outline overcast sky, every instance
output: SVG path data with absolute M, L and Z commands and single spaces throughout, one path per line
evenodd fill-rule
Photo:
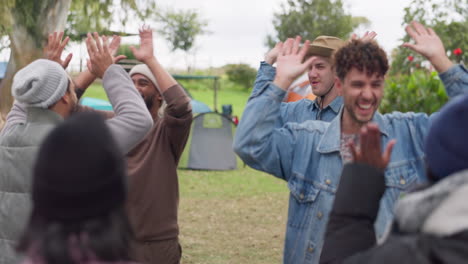
M 197 41 L 196 66 L 200 67 L 221 66 L 228 63 L 248 63 L 256 68 L 267 49 L 264 44 L 265 37 L 269 33 L 273 33 L 272 21 L 274 12 L 280 10 L 280 4 L 286 0 L 162 0 L 158 0 L 159 6 L 170 6 L 176 8 L 193 8 L 199 10 L 202 16 L 210 22 L 208 27 L 212 34 L 200 37 Z M 408 0 L 377 1 L 373 0 L 343 0 L 346 9 L 354 16 L 366 16 L 372 23 L 370 27 L 356 33 L 362 33 L 366 30 L 373 30 L 378 33 L 377 40 L 385 49 L 388 53 L 400 44 L 399 39 L 403 37 L 405 33 L 402 26 L 403 8 L 407 6 Z M 185 65 L 183 53 L 169 54 L 166 43 L 160 41 L 157 46 L 162 62 L 169 67 L 177 68 Z
M 204 18 L 208 20 L 208 28 L 212 33 L 197 39 L 196 66 L 200 67 L 221 66 L 228 63 L 247 63 L 256 67 L 267 50 L 264 44 L 265 37 L 269 33 L 273 33 L 272 21 L 274 12 L 280 10 L 280 4 L 286 0 L 200 0 L 196 1 L 190 0 L 158 0 L 158 4 L 163 7 L 169 5 L 175 8 L 192 8 L 198 10 Z M 408 5 L 409 0 L 378 1 L 374 0 L 343 0 L 346 10 L 354 16 L 366 16 L 371 22 L 370 28 L 362 29 L 361 34 L 367 30 L 373 30 L 377 32 L 377 40 L 385 49 L 388 53 L 402 43 L 398 40 L 405 34 L 402 24 L 403 18 L 403 8 Z M 169 67 L 184 67 L 185 63 L 183 53 L 169 54 L 166 42 L 157 40 L 156 34 L 157 49 L 162 62 Z
M 199 11 L 202 17 L 208 21 L 208 29 L 212 34 L 199 37 L 196 42 L 196 57 L 195 66 L 201 68 L 216 67 L 231 63 L 248 63 L 256 68 L 267 49 L 264 43 L 265 38 L 268 33 L 273 33 L 272 20 L 274 11 L 280 11 L 280 4 L 287 0 L 157 0 L 157 4 L 161 7 L 171 7 L 177 9 L 195 9 Z M 367 30 L 372 30 L 378 33 L 377 40 L 385 49 L 388 53 L 400 44 L 399 39 L 403 37 L 404 30 L 402 25 L 403 10 L 408 4 L 409 0 L 378 1 L 374 0 L 343 0 L 346 10 L 354 16 L 366 16 L 371 22 L 370 28 L 361 29 L 360 35 Z M 169 68 L 185 68 L 185 58 L 182 52 L 170 52 L 167 43 L 155 33 L 155 44 L 156 54 L 162 63 Z M 80 55 L 85 53 L 85 49 L 80 49 L 75 46 L 67 49 L 75 54 L 72 63 L 76 68 Z M 0 56 L 0 60 L 8 60 L 8 56 L 4 52 Z M 134 40 L 127 38 L 123 42 L 130 42 Z

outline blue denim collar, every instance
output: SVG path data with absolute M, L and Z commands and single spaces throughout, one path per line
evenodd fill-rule
M 337 151 L 340 151 L 341 125 L 341 118 L 343 113 L 343 109 L 342 107 L 339 113 L 331 122 L 329 126 L 325 131 L 317 147 L 317 151 L 321 153 L 329 153 Z M 383 117 L 383 115 L 378 112 L 376 112 L 373 117 L 372 122 L 377 124 L 381 133 L 388 138 L 388 130 L 386 122 Z
M 343 104 L 343 98 L 342 96 L 338 96 L 326 107 L 330 107 L 337 115 L 340 111 L 341 107 Z M 318 110 L 320 109 L 319 104 L 318 106 L 317 100 L 314 100 L 313 107 L 317 109 Z

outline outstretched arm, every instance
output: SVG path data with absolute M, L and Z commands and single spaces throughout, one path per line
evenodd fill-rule
M 431 28 L 427 28 L 417 22 L 414 21 L 405 28 L 407 32 L 415 42 L 414 44 L 408 43 L 404 43 L 403 46 L 411 49 L 427 58 L 438 72 L 439 76 L 445 87 L 449 97 L 452 98 L 458 95 L 466 93 L 468 89 L 468 70 L 462 65 L 454 65 L 447 56 L 445 49 L 441 40 L 435 32 Z
M 447 56 L 443 43 L 439 37 L 432 28 L 426 28 L 421 24 L 413 20 L 410 25 L 406 26 L 405 30 L 408 34 L 415 42 L 414 44 L 406 42 L 401 46 L 409 48 L 414 51 L 420 54 L 429 60 L 434 67 L 439 73 L 443 73 L 453 66 L 453 64 Z
M 275 46 L 275 47 L 266 53 L 264 60 L 260 64 L 253 87 L 252 94 L 254 95 L 260 93 L 266 86 L 268 82 L 272 82 L 276 75 L 276 69 L 272 65 L 275 63 L 280 50 L 281 50 L 283 43 L 279 41 Z
M 308 69 L 312 62 L 312 57 L 305 61 L 304 60 L 306 55 L 309 48 L 310 41 L 306 40 L 303 46 L 300 47 L 301 38 L 302 37 L 298 36 L 294 39 L 289 39 L 285 42 L 280 51 L 277 60 L 277 73 L 274 80 L 274 84 L 275 84 L 282 89 L 285 90 L 291 85 L 293 81 Z
M 100 38 L 98 34 L 94 32 L 94 39 L 89 32 L 86 42 L 90 59 L 88 63 L 88 67 L 91 73 L 96 76 L 103 79 L 103 85 L 109 99 L 114 109 L 115 117 L 107 120 L 106 123 L 109 127 L 123 154 L 127 153 L 140 142 L 151 128 L 153 124 L 152 119 L 143 100 L 133 84 L 133 82 L 123 68 L 113 63 L 113 59 L 110 51 L 107 37 Z
M 89 86 L 93 83 L 96 78 L 96 76 L 92 74 L 89 70 L 86 70 L 78 75 L 74 80 L 76 86 L 76 90 L 78 99 L 81 98 L 84 93 Z M 121 36 L 113 35 L 112 40 L 109 45 L 109 51 L 113 58 L 113 62 L 116 63 L 120 61 L 121 60 L 126 58 L 126 56 L 122 55 L 120 55 L 116 56 L 116 54 L 120 45 L 121 40 Z
M 136 58 L 144 63 L 148 66 L 156 80 L 164 100 L 167 104 L 164 114 L 164 120 L 167 125 L 164 129 L 168 129 L 168 136 L 172 144 L 173 152 L 177 158 L 183 150 L 188 136 L 188 135 L 192 118 L 190 99 L 170 73 L 165 70 L 154 55 L 152 30 L 148 26 L 144 26 L 139 30 L 140 36 L 140 45 L 139 49 L 132 46 L 131 49 Z
M 280 106 L 285 95 L 285 91 L 296 78 L 306 70 L 311 61 L 310 59 L 304 63 L 303 61 L 309 46 L 309 40 L 301 47 L 299 46 L 301 38 L 297 37 L 296 39 L 288 39 L 283 45 L 278 57 L 277 64 L 277 73 L 274 82 L 268 82 L 263 89 L 259 90 L 253 92 L 244 110 L 243 116 L 237 128 L 233 145 L 233 149 L 245 163 L 255 169 L 261 170 L 274 175 L 285 180 L 289 180 L 291 173 L 290 167 L 294 158 L 294 151 L 296 136 L 296 131 L 287 125 L 283 127 L 278 127 L 278 122 L 281 118 Z
M 154 55 L 153 42 L 152 32 L 151 28 L 147 26 L 143 26 L 139 31 L 140 35 L 140 48 L 138 49 L 132 46 L 130 47 L 132 51 L 136 58 L 146 64 L 150 69 L 152 73 L 156 78 L 160 89 L 163 94 L 168 88 L 169 88 L 177 84 L 177 81 L 162 67 L 157 59 Z
M 60 64 L 65 69 L 67 68 L 72 58 L 73 54 L 71 53 L 63 60 L 61 59 L 63 51 L 65 47 L 68 43 L 69 39 L 68 35 L 65 39 L 62 40 L 64 33 L 65 32 L 55 32 L 48 35 L 48 41 L 44 49 L 44 56 L 45 58 L 56 62 Z
M 49 33 L 48 42 L 44 50 L 45 58 L 59 63 L 65 68 L 67 68 L 72 58 L 72 52 L 67 56 L 65 60 L 61 59 L 62 54 L 65 47 L 69 41 L 69 36 L 62 40 L 64 32 L 55 32 L 50 34 Z M 76 87 L 77 98 L 80 98 L 88 87 L 93 83 L 96 78 L 97 77 L 88 70 L 80 73 L 74 80 Z M 127 57 L 123 55 L 115 56 L 115 55 L 120 45 L 121 37 L 114 35 L 111 42 L 109 46 L 109 50 L 113 58 L 114 64 L 123 59 Z

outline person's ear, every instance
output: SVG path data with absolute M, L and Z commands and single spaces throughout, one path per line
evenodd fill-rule
M 338 77 L 335 77 L 335 82 L 334 84 L 337 90 L 339 95 L 342 95 L 343 94 L 342 87 L 343 85 L 341 81 Z
M 71 101 L 71 95 L 69 90 L 67 90 L 67 92 L 62 96 L 60 100 L 64 103 L 67 104 L 69 104 Z
M 162 95 L 161 90 L 156 87 L 155 86 L 156 92 L 156 98 L 159 100 L 163 100 L 163 99 Z

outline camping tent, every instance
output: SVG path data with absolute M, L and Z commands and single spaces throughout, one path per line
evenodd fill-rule
M 0 62 L 0 81 L 5 77 L 7 69 L 8 63 L 9 62 Z
M 111 111 L 113 110 L 112 105 L 107 101 L 101 99 L 86 97 L 85 97 L 80 100 L 80 104 L 83 105 L 91 107 L 98 110 Z M 211 109 L 205 104 L 192 98 L 191 99 L 192 112 L 195 114 L 202 113 L 211 112 Z
M 113 111 L 112 105 L 107 101 L 100 99 L 88 97 L 83 97 L 85 98 L 80 99 L 80 104 L 82 105 L 91 107 L 97 110 L 108 111 Z
M 235 154 L 232 148 L 234 134 L 236 126 L 231 119 L 217 112 L 201 113 L 194 117 L 188 141 L 179 163 L 179 168 L 206 170 L 233 170 L 240 167 L 240 161 Z

